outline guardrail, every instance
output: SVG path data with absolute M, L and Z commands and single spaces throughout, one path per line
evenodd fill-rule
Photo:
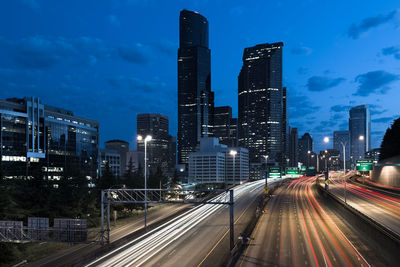
M 346 203 L 334 194 L 325 189 L 317 180 L 316 184 L 319 191 L 321 193 L 333 200 L 337 207 L 342 209 L 342 211 L 347 211 L 348 220 L 353 226 L 357 226 L 358 230 L 359 229 L 369 234 L 365 236 L 375 241 L 373 243 L 377 245 L 374 247 L 378 250 L 388 258 L 392 258 L 394 260 L 398 260 L 398 256 L 400 244 L 400 235 L 390 229 L 372 218 L 366 215 L 350 205 Z

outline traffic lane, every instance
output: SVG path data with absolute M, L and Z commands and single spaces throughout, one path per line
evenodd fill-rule
M 146 234 L 139 239 L 133 240 L 103 256 L 92 262 L 91 265 L 101 265 L 105 266 L 116 265 L 130 265 L 142 263 L 161 252 L 164 249 L 169 246 L 188 231 L 218 209 L 218 205 L 200 205 L 180 216 L 171 220 Z M 248 183 L 234 187 L 235 199 L 238 199 L 245 192 L 249 193 L 257 189 L 262 188 L 263 181 L 258 181 L 256 182 Z M 214 198 L 226 201 L 226 195 L 222 194 Z
M 346 266 L 367 264 L 359 261 L 360 255 L 353 251 L 351 244 L 340 234 L 336 233 L 333 235 L 334 230 L 333 227 L 332 219 L 322 214 L 327 211 L 319 210 L 318 204 L 311 194 L 310 189 L 306 187 L 311 183 L 312 179 L 303 179 L 307 181 L 299 185 L 286 189 L 282 189 L 275 201 L 271 201 L 267 206 L 268 210 L 266 215 L 261 218 L 260 223 L 256 226 L 254 241 L 251 241 L 250 245 L 238 263 L 238 266 L 273 265 L 290 266 L 317 266 L 321 265 L 332 266 Z M 326 221 L 330 221 L 329 225 Z
M 229 254 L 229 242 L 222 242 L 224 236 L 225 237 L 229 238 L 229 207 L 226 205 L 222 207 L 215 213 L 190 231 L 181 238 L 177 240 L 161 252 L 156 255 L 146 262 L 146 265 L 153 266 L 196 266 L 201 263 L 206 265 L 204 260 L 212 249 L 212 253 L 222 253 L 221 257 L 217 257 L 213 263 L 216 267 L 223 263 L 224 258 L 223 255 Z M 257 189 L 244 195 L 235 202 L 234 213 L 235 222 L 241 217 L 243 213 L 251 203 L 263 190 L 262 186 Z M 240 235 L 239 228 L 244 228 L 244 224 L 239 226 L 236 222 L 235 227 L 235 242 Z
M 381 224 L 386 227 L 399 234 L 400 234 L 400 216 L 395 210 L 390 208 L 390 206 L 385 205 L 379 202 L 377 202 L 369 198 L 362 194 L 358 194 L 351 190 L 346 190 L 346 200 L 347 204 L 351 206 L 367 216 L 373 219 Z M 334 185 L 329 188 L 330 192 L 344 201 L 344 189 L 342 185 Z

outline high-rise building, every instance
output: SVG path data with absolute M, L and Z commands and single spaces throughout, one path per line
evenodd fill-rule
M 349 125 L 350 139 L 350 153 L 353 164 L 356 160 L 364 158 L 365 152 L 370 150 L 371 146 L 371 126 L 369 106 L 365 105 L 360 105 L 350 109 Z
M 108 164 L 109 171 L 110 170 L 116 178 L 121 176 L 121 156 L 117 151 L 109 149 L 100 149 L 100 162 L 99 175 L 101 176 L 104 172 L 106 169 Z
M 110 140 L 106 142 L 105 143 L 105 147 L 107 150 L 111 150 L 114 151 L 120 155 L 120 164 L 119 173 L 120 174 L 116 175 L 122 177 L 124 174 L 126 170 L 126 157 L 127 153 L 129 150 L 129 143 L 125 141 L 121 140 Z
M 298 141 L 298 148 L 299 162 L 308 167 L 310 166 L 311 162 L 311 155 L 313 151 L 313 140 L 312 136 L 308 133 L 305 133 Z
M 214 107 L 214 115 L 213 136 L 219 139 L 219 144 L 224 144 L 230 147 L 236 146 L 237 120 L 232 118 L 232 108 L 229 106 L 223 106 L 219 107 Z
M 342 163 L 344 160 L 343 149 L 343 145 L 345 148 L 346 160 L 347 162 L 350 158 L 350 135 L 349 131 L 334 131 L 333 136 L 333 148 L 338 151 L 340 151 L 340 159 Z M 343 166 L 343 162 L 341 165 Z
M 238 113 L 239 145 L 249 149 L 250 163 L 260 163 L 264 161 L 264 157 L 268 155 L 268 159 L 277 162 L 282 162 L 284 152 L 283 127 L 285 127 L 283 121 L 283 100 L 282 77 L 282 52 L 283 42 L 269 44 L 269 43 L 257 45 L 253 47 L 245 48 L 243 56 L 243 64 L 238 79 Z
M 68 176 L 82 175 L 88 179 L 89 183 L 93 185 L 94 179 L 98 177 L 99 157 L 99 122 L 74 116 L 72 111 L 43 104 L 38 98 L 26 97 L 22 99 L 14 98 L 0 101 L 0 159 L 0 173 L 7 178 L 19 178 L 28 177 L 34 174 L 41 173 L 50 180 L 59 180 L 63 175 Z
M 296 167 L 298 166 L 298 160 L 299 162 L 298 153 L 298 129 L 296 128 L 291 128 L 290 126 L 289 145 L 289 166 Z
M 282 123 L 282 135 L 283 143 L 282 141 L 283 149 L 282 162 L 288 165 L 289 161 L 290 161 L 289 156 L 289 122 L 287 106 L 287 100 L 288 102 L 287 95 L 287 88 L 283 86 L 282 91 L 282 116 L 283 114 Z
M 214 101 L 214 95 L 211 89 L 211 61 L 209 45 L 209 41 L 208 23 L 207 19 L 198 13 L 186 10 L 180 11 L 179 32 L 178 67 L 178 136 L 177 140 L 178 144 L 178 163 L 187 163 L 189 153 L 195 151 L 197 145 L 201 137 L 208 136 L 212 133 Z
M 161 114 L 149 113 L 144 114 L 137 114 L 137 134 L 142 136 L 143 138 L 140 142 L 139 140 L 137 150 L 144 153 L 144 138 L 148 135 L 152 136 L 152 140 L 147 143 L 147 158 L 151 169 L 154 170 L 158 167 L 161 167 L 164 173 L 168 171 L 170 165 L 169 148 L 170 136 L 168 132 L 169 130 L 169 121 L 167 116 Z
M 197 183 L 215 183 L 238 184 L 249 179 L 249 171 L 248 150 L 241 147 L 235 147 L 229 148 L 225 145 L 219 143 L 217 138 L 213 137 L 205 137 L 200 139 L 200 144 L 197 149 L 197 151 L 189 154 L 189 181 Z

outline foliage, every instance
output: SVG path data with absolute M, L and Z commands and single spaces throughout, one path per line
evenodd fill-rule
M 388 128 L 385 134 L 381 144 L 380 156 L 379 160 L 381 160 L 389 158 L 395 156 L 400 155 L 400 117 L 393 122 L 393 123 L 390 128 Z

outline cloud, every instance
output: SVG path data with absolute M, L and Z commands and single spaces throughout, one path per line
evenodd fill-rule
M 312 53 L 312 49 L 308 47 L 304 46 L 298 46 L 300 47 L 296 47 L 291 49 L 291 53 L 297 55 L 310 55 Z
M 364 97 L 374 93 L 378 93 L 385 94 L 389 89 L 388 85 L 393 82 L 400 79 L 398 75 L 392 74 L 382 70 L 373 71 L 358 75 L 354 80 L 360 84 L 357 90 L 353 95 L 358 96 L 362 96 Z
M 331 107 L 330 110 L 332 112 L 346 112 L 352 107 L 348 105 L 335 105 Z
M 320 107 L 318 106 L 313 105 L 313 104 L 307 96 L 301 95 L 289 95 L 290 106 L 289 107 L 289 118 L 291 119 L 302 118 L 315 113 L 319 111 Z
M 321 133 L 331 132 L 332 130 L 331 128 L 337 125 L 337 121 L 333 120 L 329 120 L 327 121 L 322 121 L 315 127 L 314 127 L 313 131 L 316 132 Z
M 145 64 L 149 62 L 150 60 L 150 54 L 151 54 L 148 47 L 140 43 L 136 43 L 135 45 L 127 46 L 120 46 L 118 49 L 118 53 L 120 57 L 127 61 L 131 63 L 140 64 Z
M 379 105 L 374 104 L 370 104 L 369 107 L 371 116 L 372 115 L 379 115 L 388 111 L 387 109 L 381 109 L 383 108 Z
M 244 13 L 244 9 L 243 6 L 237 6 L 230 8 L 229 11 L 230 14 L 235 16 L 239 16 L 243 14 Z
M 174 42 L 167 40 L 163 40 L 155 44 L 154 45 L 155 48 L 162 53 L 169 55 L 173 55 L 175 56 L 177 54 L 178 44 Z
M 349 29 L 348 32 L 348 36 L 353 39 L 358 39 L 361 34 L 369 30 L 378 26 L 389 22 L 393 20 L 396 14 L 396 10 L 392 11 L 387 14 L 381 14 L 377 16 L 373 17 L 370 17 L 363 19 L 361 23 L 357 25 L 356 24 L 352 24 Z
M 394 120 L 396 118 L 392 117 L 380 117 L 382 118 L 373 119 L 372 122 L 375 123 L 388 123 Z
M 330 88 L 338 86 L 341 82 L 342 83 L 345 79 L 341 77 L 339 78 L 331 78 L 323 76 L 313 76 L 308 79 L 308 81 L 307 86 L 309 91 L 324 91 Z
M 117 16 L 116 16 L 112 14 L 111 14 L 107 17 L 109 22 L 109 23 L 114 26 L 118 26 L 116 27 L 120 26 L 120 22 Z
M 22 0 L 22 3 L 33 9 L 39 9 L 40 7 L 39 3 L 35 0 Z
M 303 75 L 308 73 L 309 71 L 309 69 L 305 67 L 299 67 L 297 70 L 298 74 Z
M 392 47 L 383 48 L 382 50 L 382 54 L 386 56 L 391 55 L 393 55 L 395 59 L 396 59 L 400 60 L 400 49 L 399 47 L 391 46 Z
M 63 62 L 69 62 L 75 65 L 91 65 L 96 63 L 98 58 L 110 56 L 112 52 L 100 39 L 83 36 L 78 38 L 69 39 L 60 37 L 56 38 L 49 38 L 41 36 L 32 36 L 17 40 L 12 40 L 8 41 L 4 40 L 0 40 L 0 42 L 6 49 L 8 53 L 19 67 L 30 69 L 44 69 L 54 67 L 54 66 Z
M 155 82 L 143 81 L 137 78 L 133 77 L 122 76 L 118 76 L 110 79 L 109 82 L 113 88 L 118 89 L 128 89 L 131 93 L 136 94 L 136 93 L 143 94 L 151 92 L 156 92 L 160 93 L 164 91 L 165 91 L 166 84 L 162 82 Z

